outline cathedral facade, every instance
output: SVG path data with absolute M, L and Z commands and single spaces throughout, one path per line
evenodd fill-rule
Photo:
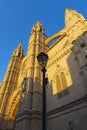
M 39 21 L 32 27 L 30 36 L 26 55 L 23 54 L 22 42 L 16 47 L 13 52 L 6 71 L 4 78 L 0 84 L 0 129 L 21 130 L 42 130 L 42 73 L 41 68 L 38 62 L 37 57 L 40 52 L 44 52 L 48 55 L 49 59 L 47 64 L 46 69 L 47 70 L 46 75 L 48 78 L 48 84 L 46 85 L 47 119 L 47 130 L 87 130 L 87 20 L 80 14 L 74 10 L 66 9 L 65 12 L 65 27 L 61 30 L 49 37 L 45 35 L 43 27 Z M 22 86 L 24 79 L 26 79 L 25 84 L 25 92 L 22 91 Z M 50 45 L 51 41 L 54 43 Z

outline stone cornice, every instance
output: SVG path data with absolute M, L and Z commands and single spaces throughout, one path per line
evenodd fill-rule
M 71 102 L 68 104 L 58 108 L 52 110 L 47 112 L 48 119 L 51 119 L 56 117 L 61 116 L 63 115 L 77 110 L 80 109 L 87 107 L 87 95 L 85 95 L 85 96 L 75 101 Z

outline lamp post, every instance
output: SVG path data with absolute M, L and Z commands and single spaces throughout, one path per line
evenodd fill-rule
M 42 105 L 42 130 L 46 130 L 46 89 L 45 84 L 46 86 L 45 80 L 46 66 L 48 59 L 48 55 L 43 52 L 41 52 L 37 57 L 38 60 L 42 69 L 43 77 L 43 98 L 42 102 L 43 100 Z
M 69 124 L 70 130 L 74 130 L 74 123 L 71 121 L 69 121 Z

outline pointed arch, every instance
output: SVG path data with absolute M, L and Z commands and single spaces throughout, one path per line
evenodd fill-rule
M 64 72 L 61 72 L 61 80 L 62 86 L 62 90 L 65 90 L 67 88 L 67 84 L 66 79 Z
M 20 98 L 20 94 L 21 88 L 19 88 L 13 93 L 13 97 L 12 95 L 10 102 L 7 113 L 8 117 L 9 118 L 14 119 L 15 118 L 15 114 L 17 113 L 13 113 L 17 111 L 18 103 Z
M 56 88 L 58 93 L 62 90 L 60 78 L 57 74 L 56 79 Z
M 53 92 L 54 94 L 57 93 L 63 92 L 62 91 L 67 89 L 68 87 L 67 76 L 69 72 L 67 68 L 62 67 L 61 65 L 57 65 L 57 68 L 54 74 L 52 80 L 53 78 L 53 87 L 54 85 Z

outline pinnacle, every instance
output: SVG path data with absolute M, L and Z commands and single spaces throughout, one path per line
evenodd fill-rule
M 20 42 L 18 46 L 22 46 L 22 42 Z
M 17 48 L 22 49 L 22 42 L 20 41 Z
M 35 23 L 41 25 L 41 23 L 42 22 L 38 21 Z
M 70 16 L 74 14 L 75 13 L 77 12 L 69 8 L 66 8 L 65 13 L 65 18 L 67 15 L 71 15 Z
M 38 32 L 44 33 L 44 29 L 40 21 L 37 21 L 36 24 L 33 25 L 31 32 L 32 33 L 36 31 L 36 32 L 40 31 Z
M 72 9 L 68 8 L 66 8 L 65 11 L 72 11 Z
M 65 22 L 66 26 L 71 26 L 76 23 L 76 22 L 80 20 L 80 21 L 85 20 L 83 16 L 81 14 L 74 10 L 67 8 L 66 7 L 65 14 Z
M 42 27 L 42 25 L 40 21 L 37 21 L 35 25 L 36 26 Z

